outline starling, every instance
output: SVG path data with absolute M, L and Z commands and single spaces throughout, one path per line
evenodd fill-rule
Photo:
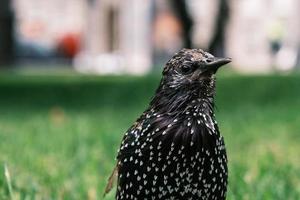
M 121 143 L 117 158 L 117 164 L 113 174 L 110 178 L 106 192 L 112 187 L 112 176 L 117 175 L 117 191 L 116 200 L 171 199 L 178 200 L 182 199 L 205 200 L 224 200 L 226 196 L 228 172 L 227 167 L 227 157 L 223 138 L 220 134 L 214 113 L 215 74 L 219 67 L 230 62 L 230 58 L 218 58 L 200 49 L 184 49 L 174 55 L 167 63 L 163 70 L 161 82 L 148 108 L 125 134 Z

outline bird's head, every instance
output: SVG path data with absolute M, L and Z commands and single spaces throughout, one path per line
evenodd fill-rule
M 230 58 L 219 58 L 212 55 L 200 49 L 183 49 L 175 54 L 167 63 L 163 71 L 163 77 L 160 88 L 166 91 L 167 90 L 175 92 L 194 94 L 201 97 L 213 96 L 215 89 L 215 74 L 220 67 L 232 61 Z

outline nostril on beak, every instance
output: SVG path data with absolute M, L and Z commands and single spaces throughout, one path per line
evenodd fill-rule
M 210 63 L 214 60 L 211 58 L 210 58 L 206 59 L 207 64 L 208 63 Z

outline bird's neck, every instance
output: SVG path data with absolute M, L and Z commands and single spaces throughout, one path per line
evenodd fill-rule
M 205 112 L 212 113 L 213 115 L 214 105 L 214 97 L 213 95 L 209 96 L 205 95 L 199 91 L 193 91 L 189 92 L 183 91 L 171 91 L 169 90 L 165 91 L 161 90 L 161 91 L 158 90 L 155 97 L 152 100 L 150 105 L 151 109 L 153 109 L 163 114 L 175 115 L 187 112 L 189 110 L 197 109 L 200 112 Z
M 214 96 L 201 95 L 204 93 L 199 92 L 195 92 L 180 91 L 172 92 L 168 93 L 169 90 L 158 90 L 155 97 L 152 100 L 148 112 L 150 112 L 149 116 L 150 115 L 160 116 L 167 120 L 165 121 L 172 121 L 180 119 L 182 123 L 187 122 L 187 124 L 192 123 L 192 126 L 201 127 L 207 130 L 207 132 L 214 136 L 215 134 L 219 135 L 218 128 L 215 118 L 214 111 Z M 201 136 L 205 137 L 205 134 Z
M 216 120 L 215 122 L 214 107 L 214 97 L 199 97 L 199 96 L 195 98 L 190 96 L 183 96 L 179 97 L 175 95 L 173 96 L 169 96 L 168 98 L 164 96 L 162 97 L 158 97 L 154 98 L 150 107 L 150 112 L 154 113 L 158 116 L 159 115 L 165 117 L 170 120 L 179 119 L 179 118 L 184 121 L 188 121 L 188 123 L 191 121 L 196 121 L 195 126 L 200 126 L 205 128 L 209 133 L 214 134 L 218 134 Z

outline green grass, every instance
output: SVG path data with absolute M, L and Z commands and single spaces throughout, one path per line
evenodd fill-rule
M 146 107 L 159 81 L 159 77 L 155 76 L 143 77 L 102 77 L 73 75 L 69 76 L 44 76 L 14 75 L 0 74 L 0 199 L 102 199 L 102 194 L 108 177 L 114 165 L 114 158 L 123 133 Z M 219 74 L 217 87 L 217 117 L 221 131 L 225 138 L 228 152 L 230 176 L 228 200 L 300 200 L 300 91 L 299 75 L 282 76 L 278 75 L 266 76 L 250 76 L 228 75 Z M 11 185 L 5 175 L 4 165 L 6 165 L 11 179 Z M 113 192 L 105 199 L 113 199 Z

